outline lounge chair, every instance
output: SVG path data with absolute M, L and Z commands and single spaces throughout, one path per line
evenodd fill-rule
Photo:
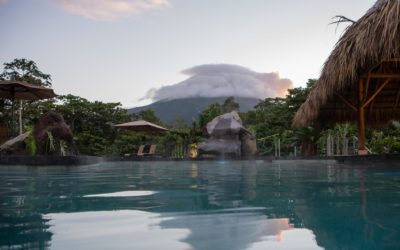
M 152 145 L 140 145 L 137 153 L 137 156 L 151 156 L 155 155 L 156 151 L 156 145 L 154 144 L 150 144 Z
M 143 156 L 144 155 L 144 151 L 145 145 L 140 145 L 137 153 L 137 156 Z
M 152 145 L 151 144 L 148 152 L 148 155 L 155 155 L 156 151 L 156 146 L 157 145 L 153 144 Z

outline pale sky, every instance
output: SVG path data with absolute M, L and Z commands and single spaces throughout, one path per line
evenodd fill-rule
M 342 33 L 344 25 L 337 29 L 335 25 L 329 25 L 335 15 L 343 15 L 357 21 L 373 4 L 375 0 L 160 0 L 0 0 L 0 63 L 9 62 L 16 58 L 23 58 L 34 60 L 42 71 L 52 75 L 54 89 L 57 94 L 72 94 L 84 97 L 92 101 L 121 102 L 125 108 L 136 106 L 149 89 L 175 84 L 189 77 L 179 72 L 198 65 L 209 64 L 236 64 L 261 73 L 279 72 L 280 78 L 290 78 L 295 86 L 303 86 L 308 78 L 317 78 L 325 61 Z

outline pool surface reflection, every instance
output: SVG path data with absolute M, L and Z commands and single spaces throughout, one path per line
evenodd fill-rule
M 346 165 L 329 162 L 307 161 L 266 162 L 257 161 L 220 162 L 118 162 L 79 167 L 44 167 L 0 166 L 0 249 L 200 249 L 236 250 L 248 249 L 400 249 L 400 168 L 395 165 Z

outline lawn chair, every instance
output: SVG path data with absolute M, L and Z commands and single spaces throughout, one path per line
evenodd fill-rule
M 140 145 L 137 153 L 137 156 L 151 156 L 155 155 L 156 151 L 156 145 L 154 144 L 150 144 L 152 145 Z
M 144 154 L 145 145 L 140 145 L 137 153 L 137 156 L 143 156 Z
M 155 155 L 156 151 L 156 146 L 157 145 L 153 144 L 152 145 L 151 144 L 147 155 Z

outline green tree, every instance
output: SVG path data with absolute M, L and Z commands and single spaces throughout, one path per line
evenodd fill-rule
M 73 133 L 78 149 L 81 154 L 96 155 L 108 155 L 116 152 L 116 151 L 113 145 L 122 136 L 130 136 L 118 131 L 111 125 L 130 121 L 132 119 L 127 110 L 122 108 L 120 103 L 105 103 L 97 101 L 91 102 L 81 97 L 70 95 L 65 96 L 60 96 L 58 103 L 54 104 L 53 110 L 63 115 L 66 122 L 70 127 Z
M 172 123 L 170 127 L 175 131 L 183 133 L 188 133 L 190 129 L 190 128 L 183 118 L 179 117 L 176 117 Z
M 226 99 L 222 105 L 218 103 L 215 103 L 211 104 L 204 110 L 200 113 L 198 121 L 199 121 L 199 126 L 200 128 L 204 128 L 207 124 L 209 122 L 216 117 L 225 113 L 228 113 L 234 111 L 238 111 L 240 106 L 239 105 L 235 100 L 233 96 L 231 96 Z
M 52 85 L 51 80 L 51 76 L 40 71 L 35 62 L 31 60 L 22 58 L 18 59 L 15 59 L 11 62 L 3 64 L 4 68 L 0 78 L 4 80 L 13 80 L 24 81 L 36 85 L 47 87 L 51 87 Z
M 11 62 L 3 64 L 3 70 L 0 76 L 0 80 L 13 80 L 24 81 L 34 85 L 49 87 L 51 86 L 51 75 L 41 72 L 34 61 L 21 58 L 22 59 L 15 59 Z M 29 105 L 23 105 L 22 108 L 23 118 L 23 122 L 26 126 L 31 127 L 33 123 L 42 112 L 49 104 L 50 100 L 45 100 L 43 101 L 28 101 Z M 14 128 L 17 126 L 15 124 L 11 124 L 12 120 L 11 104 L 11 100 L 5 99 L 0 99 L 0 123 L 7 124 L 9 128 Z M 15 107 L 14 110 L 18 110 L 20 107 L 20 102 L 14 102 Z
M 233 96 L 229 97 L 224 101 L 224 102 L 222 106 L 222 112 L 224 113 L 228 113 L 234 111 L 239 111 L 240 106 L 239 103 L 236 102 Z
M 301 87 L 289 89 L 286 98 L 267 98 L 256 105 L 255 109 L 244 113 L 240 113 L 244 126 L 254 133 L 258 139 L 258 146 L 261 152 L 265 154 L 270 154 L 273 150 L 273 141 L 279 138 L 281 141 L 281 148 L 283 153 L 292 151 L 293 146 L 304 142 L 304 148 L 314 148 L 314 146 L 309 143 L 315 143 L 318 138 L 318 129 L 309 128 L 293 129 L 291 126 L 292 121 L 295 113 L 301 105 L 306 99 L 316 81 L 315 79 L 311 79 L 307 82 L 306 87 Z
M 240 114 L 244 124 L 244 126 L 254 133 L 258 141 L 258 145 L 259 151 L 263 154 L 270 154 L 273 150 L 273 142 L 279 138 L 282 144 L 282 149 L 284 149 L 284 143 L 289 143 L 289 137 L 290 139 L 290 144 L 292 139 L 291 120 L 290 120 L 292 116 L 288 110 L 287 104 L 285 98 L 267 98 L 256 106 L 254 110 L 243 113 Z
M 315 79 L 309 79 L 307 83 L 306 82 L 306 87 L 299 87 L 291 89 L 288 89 L 288 93 L 286 97 L 286 100 L 290 113 L 294 116 L 295 113 L 306 100 L 310 92 L 315 84 L 317 80 Z
M 155 110 L 150 109 L 146 109 L 148 110 L 145 110 L 135 113 L 132 114 L 132 118 L 135 120 L 143 120 L 160 125 L 163 125 L 162 121 L 157 117 L 154 111 Z
M 211 104 L 204 110 L 203 110 L 199 116 L 199 122 L 200 128 L 202 128 L 206 126 L 208 122 L 209 122 L 216 117 L 222 114 L 223 113 L 223 109 L 221 105 L 218 103 L 213 103 L 215 104 Z

